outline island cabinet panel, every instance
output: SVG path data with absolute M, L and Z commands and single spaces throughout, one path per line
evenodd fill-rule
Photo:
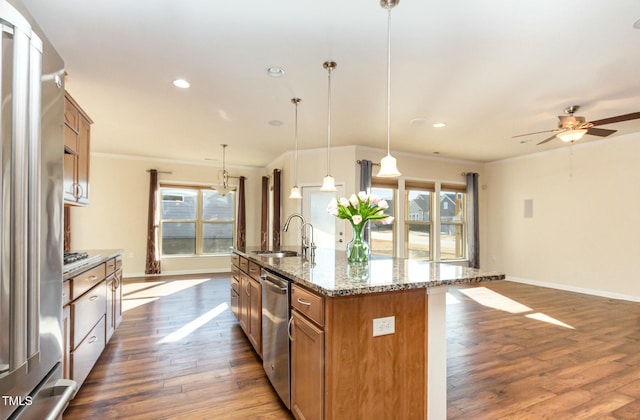
M 249 291 L 249 329 L 247 336 L 249 340 L 260 357 L 262 357 L 262 292 L 260 283 L 252 278 L 250 278 L 248 283 Z
M 291 332 L 291 411 L 297 419 L 320 420 L 324 418 L 324 332 L 294 309 L 292 313 Z
M 424 289 L 419 289 L 333 297 L 320 295 L 294 283 L 292 287 L 291 364 L 291 411 L 297 419 L 315 419 L 378 418 L 425 419 L 427 414 L 427 296 Z M 395 317 L 395 333 L 373 337 L 373 319 Z
M 391 292 L 326 298 L 325 345 L 325 406 L 327 419 L 362 418 L 382 418 L 425 419 L 427 415 L 427 371 L 427 297 L 424 288 Z M 395 333 L 373 337 L 373 319 L 395 316 Z

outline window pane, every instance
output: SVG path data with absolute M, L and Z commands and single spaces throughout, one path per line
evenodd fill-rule
M 440 195 L 440 260 L 463 259 L 465 256 L 466 243 L 465 224 L 465 198 L 466 194 L 459 192 L 452 192 L 442 191 Z
M 234 194 L 232 193 L 222 196 L 214 190 L 203 190 L 203 206 L 202 213 L 203 221 L 211 220 L 220 221 L 233 221 L 235 209 L 234 202 Z
M 429 191 L 410 190 L 408 193 L 408 221 L 423 221 L 427 222 L 431 220 L 431 215 L 430 211 L 431 207 L 431 195 Z
M 371 227 L 370 246 L 372 254 L 392 256 L 394 255 L 394 235 L 396 222 L 385 225 L 380 222 L 370 223 Z M 390 188 L 375 188 L 371 188 L 371 193 L 374 194 L 387 201 L 389 206 L 383 213 L 392 217 L 395 214 L 394 189 Z
M 441 192 L 440 197 L 440 216 L 442 222 L 463 222 L 464 196 L 466 194 L 453 192 Z
M 410 259 L 420 259 L 427 260 L 431 259 L 430 248 L 430 224 L 419 224 L 407 223 L 407 257 Z
M 195 223 L 171 222 L 164 221 L 162 225 L 162 255 L 191 255 L 195 254 L 196 232 Z
M 203 253 L 207 254 L 216 253 L 229 253 L 230 249 L 233 245 L 233 223 L 204 223 L 203 228 Z
M 163 188 L 161 189 L 162 203 L 162 220 L 196 220 L 197 198 L 198 190 Z

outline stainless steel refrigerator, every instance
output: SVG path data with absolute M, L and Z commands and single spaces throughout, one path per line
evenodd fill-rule
M 64 63 L 32 19 L 19 0 L 0 0 L 1 57 L 0 78 L 0 283 L 0 419 L 39 419 L 58 418 L 75 392 L 75 382 L 63 379 L 61 365 L 64 336 L 62 328 L 62 229 L 63 124 L 64 90 L 63 85 Z

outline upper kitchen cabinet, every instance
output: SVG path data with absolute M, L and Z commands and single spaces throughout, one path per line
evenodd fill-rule
M 90 127 L 93 122 L 72 97 L 65 91 L 64 122 L 64 203 L 71 205 L 79 205 L 83 206 L 89 204 L 89 165 L 90 143 Z

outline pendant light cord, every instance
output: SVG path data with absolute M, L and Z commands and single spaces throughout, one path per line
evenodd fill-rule
M 390 155 L 390 125 L 391 103 L 391 7 L 388 10 L 388 23 L 387 46 L 387 147 L 388 155 Z
M 331 79 L 332 67 L 329 66 L 327 69 L 328 71 L 328 129 L 327 152 L 327 176 L 329 176 L 331 172 L 330 171 L 330 156 L 331 134 Z
M 295 144 L 294 167 L 295 171 L 294 176 L 294 187 L 298 186 L 297 180 L 298 166 L 298 104 L 301 100 L 299 98 L 295 98 L 291 100 L 295 105 Z

